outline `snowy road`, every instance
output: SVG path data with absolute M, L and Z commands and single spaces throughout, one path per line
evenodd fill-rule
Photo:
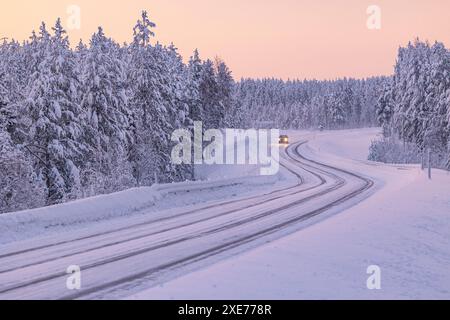
M 319 159 L 311 159 L 304 156 L 302 151 L 308 142 L 300 141 L 283 150 L 281 164 L 298 179 L 296 184 L 283 189 L 242 199 L 222 201 L 193 207 L 177 208 L 176 213 L 125 226 L 68 239 L 64 234 L 45 240 L 33 242 L 13 243 L 2 246 L 0 253 L 0 299 L 73 299 L 118 298 L 139 290 L 154 286 L 171 279 L 297 231 L 318 219 L 331 208 L 353 204 L 368 196 L 374 184 L 372 180 L 356 173 L 321 163 Z M 82 288 L 78 291 L 71 291 L 66 288 L 66 269 L 72 265 L 80 266 L 82 273 Z

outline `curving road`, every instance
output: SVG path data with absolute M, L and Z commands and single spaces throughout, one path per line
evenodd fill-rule
M 186 210 L 175 215 L 149 220 L 145 222 L 74 239 L 66 239 L 61 235 L 60 240 L 14 250 L 2 248 L 0 252 L 0 299 L 72 299 L 117 298 L 132 291 L 157 285 L 167 280 L 296 231 L 304 227 L 306 222 L 355 197 L 363 197 L 375 183 L 371 180 L 352 172 L 321 163 L 303 156 L 301 150 L 306 142 L 298 142 L 285 149 L 281 158 L 281 165 L 297 177 L 298 183 L 291 187 L 252 197 L 206 205 Z M 72 292 L 66 288 L 66 268 L 72 265 L 80 266 L 82 273 L 82 290 Z

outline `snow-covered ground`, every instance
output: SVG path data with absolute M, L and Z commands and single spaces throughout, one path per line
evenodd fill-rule
M 370 142 L 379 134 L 379 129 L 363 129 L 321 133 L 293 132 L 289 134 L 311 141 L 303 149 L 303 154 L 315 159 L 368 176 L 377 181 L 377 191 L 371 197 L 343 212 L 294 234 L 158 286 L 127 297 L 131 299 L 349 299 L 450 299 L 450 173 L 435 170 L 431 182 L 417 166 L 398 166 L 373 163 L 366 160 Z M 367 289 L 367 268 L 374 265 L 381 269 L 381 290 L 371 290 Z
M 170 193 L 164 201 L 173 201 L 172 208 L 153 212 L 144 210 L 141 215 L 125 213 L 117 219 L 114 205 L 126 209 L 127 205 L 137 206 L 141 200 L 127 198 L 126 193 L 138 193 L 141 189 L 69 203 L 65 205 L 6 215 L 2 222 L 11 226 L 11 233 L 26 237 L 0 246 L 0 298 L 11 299 L 35 299 L 116 298 L 172 280 L 183 274 L 197 270 L 297 231 L 367 197 L 372 189 L 373 184 L 371 180 L 313 162 L 302 157 L 305 150 L 297 151 L 305 137 L 301 136 L 292 145 L 281 152 L 281 172 L 273 177 L 244 175 L 247 168 L 219 167 L 217 171 L 243 171 L 238 177 L 177 185 L 162 185 L 148 193 L 165 190 Z M 75 292 L 65 287 L 68 266 L 77 265 L 82 270 L 83 278 L 81 290 Z M 230 192 L 237 181 L 242 182 L 238 186 L 243 193 L 262 191 L 252 196 L 238 194 L 234 197 Z M 208 201 L 214 189 L 233 199 Z M 89 218 L 90 214 L 100 219 L 73 224 L 75 218 Z M 200 203 L 192 205 L 183 205 L 179 200 L 184 197 Z M 283 188 L 277 188 L 278 183 L 285 184 Z M 49 222 L 57 225 L 45 227 Z
M 256 176 L 256 168 L 248 166 L 198 167 L 197 174 L 203 181 L 140 188 L 51 207 L 0 216 L 0 298 L 16 299 L 35 298 L 80 298 L 179 299 L 326 299 L 367 298 L 371 299 L 404 298 L 449 298 L 450 231 L 450 173 L 435 170 L 431 182 L 417 166 L 387 165 L 367 161 L 368 146 L 378 133 L 379 128 L 330 132 L 289 132 L 293 144 L 282 152 L 282 170 L 274 177 Z M 82 291 L 75 292 L 65 289 L 67 265 L 80 265 L 83 279 Z M 367 290 L 368 267 L 373 265 L 381 267 L 381 290 Z
M 49 241 L 54 237 L 64 233 L 75 238 L 80 235 L 103 231 L 143 222 L 151 218 L 156 218 L 177 214 L 177 208 L 182 208 L 200 206 L 206 203 L 212 204 L 216 202 L 227 200 L 236 200 L 259 194 L 263 194 L 295 185 L 295 180 L 283 167 L 276 176 L 259 176 L 259 166 L 241 165 L 200 165 L 195 168 L 196 181 L 135 188 L 107 195 L 103 195 L 38 209 L 28 210 L 0 215 L 0 245 L 22 240 L 34 242 L 38 238 Z

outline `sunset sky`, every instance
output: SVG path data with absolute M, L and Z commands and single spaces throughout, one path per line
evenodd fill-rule
M 391 74 L 398 47 L 417 37 L 433 42 L 438 39 L 450 47 L 450 0 L 280 0 L 276 1 L 258 0 L 128 0 L 15 0 L 2 3 L 0 13 L 0 36 L 22 40 L 28 38 L 32 29 L 38 29 L 41 20 L 53 25 L 57 17 L 61 17 L 66 26 L 70 17 L 66 10 L 71 4 L 81 8 L 81 29 L 68 31 L 73 44 L 81 38 L 87 41 L 98 25 L 102 25 L 108 35 L 120 42 L 131 41 L 133 27 L 142 9 L 148 10 L 153 21 L 157 24 L 156 39 L 165 44 L 174 43 L 186 59 L 196 47 L 200 50 L 202 58 L 212 58 L 217 55 L 224 59 L 233 71 L 235 78 L 246 77 L 306 78 L 329 79 L 346 76 L 357 78 L 375 75 Z M 381 8 L 381 30 L 369 30 L 366 23 L 369 16 L 366 11 L 371 4 Z

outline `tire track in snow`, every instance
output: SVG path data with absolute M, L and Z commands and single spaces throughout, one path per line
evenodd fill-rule
M 292 145 L 287 151 L 288 156 L 293 160 L 301 164 L 302 169 L 308 171 L 320 179 L 322 186 L 327 181 L 319 174 L 304 168 L 307 167 L 335 179 L 336 183 L 332 187 L 310 196 L 269 211 L 265 211 L 255 216 L 250 217 L 243 220 L 230 223 L 199 233 L 187 236 L 171 241 L 165 241 L 147 248 L 127 253 L 117 257 L 113 257 L 93 264 L 82 266 L 82 270 L 90 269 L 128 258 L 176 244 L 181 242 L 199 238 L 220 232 L 250 223 L 296 206 L 300 204 L 334 191 L 345 185 L 346 181 L 337 175 L 324 169 L 329 169 L 350 175 L 365 182 L 362 187 L 320 208 L 302 215 L 254 233 L 209 249 L 157 267 L 135 275 L 132 275 L 85 290 L 79 294 L 63 297 L 73 299 L 78 298 L 125 283 L 136 280 L 153 273 L 199 261 L 239 246 L 283 229 L 297 223 L 311 218 L 325 211 L 362 193 L 373 186 L 373 181 L 350 172 L 317 162 L 306 158 L 301 155 L 298 150 L 302 144 L 295 144 L 295 156 L 292 156 L 289 151 L 292 150 Z M 59 273 L 42 277 L 10 287 L 0 290 L 0 294 L 9 292 L 61 277 L 66 277 L 66 273 Z M 241 208 L 233 211 L 234 212 L 243 210 L 245 208 Z M 304 161 L 313 163 L 313 165 L 304 162 Z M 262 205 L 258 203 L 252 206 Z

